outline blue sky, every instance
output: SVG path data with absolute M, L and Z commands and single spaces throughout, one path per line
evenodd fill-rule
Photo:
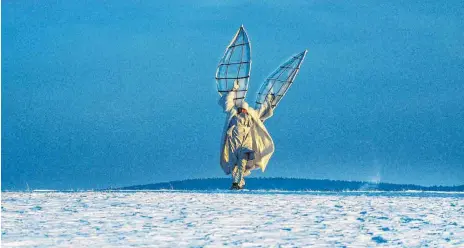
M 464 30 L 462 1 L 397 1 L 393 3 L 382 1 L 196 1 L 60 1 L 56 2 L 2 1 L 2 189 L 67 189 L 107 188 L 182 179 L 225 176 L 219 166 L 219 141 L 225 117 L 217 104 L 214 76 L 216 67 L 227 45 L 240 25 L 244 24 L 252 43 L 252 68 L 248 100 L 252 102 L 261 83 L 277 66 L 291 55 L 305 49 L 309 50 L 299 76 L 272 118 L 266 124 L 276 144 L 276 151 L 265 173 L 255 172 L 255 176 L 379 181 L 428 185 L 437 184 L 445 185 L 464 184 Z

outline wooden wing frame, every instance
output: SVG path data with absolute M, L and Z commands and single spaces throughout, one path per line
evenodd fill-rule
M 217 68 L 216 75 L 217 88 L 218 92 L 221 96 L 225 93 L 233 91 L 236 93 L 235 100 L 235 106 L 239 107 L 246 96 L 247 92 L 251 69 L 251 45 L 247 34 L 243 26 L 241 26 L 228 46 Z M 234 90 L 234 84 L 238 82 L 238 88 Z
M 274 110 L 290 88 L 298 73 L 301 65 L 306 55 L 307 50 L 291 57 L 277 68 L 265 81 L 262 85 L 258 93 L 255 104 L 255 109 L 259 110 L 266 100 L 269 95 L 271 96 L 271 105 Z

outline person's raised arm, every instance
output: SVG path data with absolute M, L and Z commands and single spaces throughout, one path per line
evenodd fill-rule
M 232 91 L 225 93 L 220 99 L 218 103 L 223 109 L 224 112 L 226 113 L 231 112 L 234 108 L 235 104 L 234 102 L 234 98 L 236 95 L 236 91 L 239 87 L 238 83 L 239 82 L 235 81 Z
M 274 95 L 273 94 L 269 94 L 266 98 L 259 111 L 259 114 L 261 121 L 265 122 L 264 121 L 269 118 L 273 115 L 273 112 L 272 103 L 274 99 Z

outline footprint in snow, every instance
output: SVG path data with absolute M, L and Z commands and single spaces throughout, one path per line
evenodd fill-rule
M 34 206 L 36 207 L 31 208 L 31 210 L 37 211 L 42 210 L 42 207 L 38 206 Z
M 388 241 L 384 239 L 384 238 L 379 235 L 379 236 L 372 237 L 372 240 L 376 242 L 378 244 L 385 243 L 389 242 Z

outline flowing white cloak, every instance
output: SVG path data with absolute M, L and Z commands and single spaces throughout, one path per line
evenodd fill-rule
M 248 114 L 252 117 L 252 124 L 248 135 L 251 136 L 252 142 L 252 146 L 254 153 L 254 159 L 248 161 L 245 170 L 244 175 L 249 175 L 252 170 L 260 168 L 264 172 L 269 161 L 274 151 L 274 144 L 270 135 L 262 122 L 273 115 L 273 111 L 267 101 L 258 111 L 250 107 L 244 107 L 248 110 Z M 226 175 L 229 175 L 232 171 L 237 161 L 236 160 L 231 153 L 231 145 L 227 136 L 229 132 L 228 128 L 231 120 L 238 113 L 233 100 L 235 96 L 234 91 L 223 95 L 219 100 L 219 104 L 223 109 L 227 116 L 223 131 L 220 150 L 220 164 Z

